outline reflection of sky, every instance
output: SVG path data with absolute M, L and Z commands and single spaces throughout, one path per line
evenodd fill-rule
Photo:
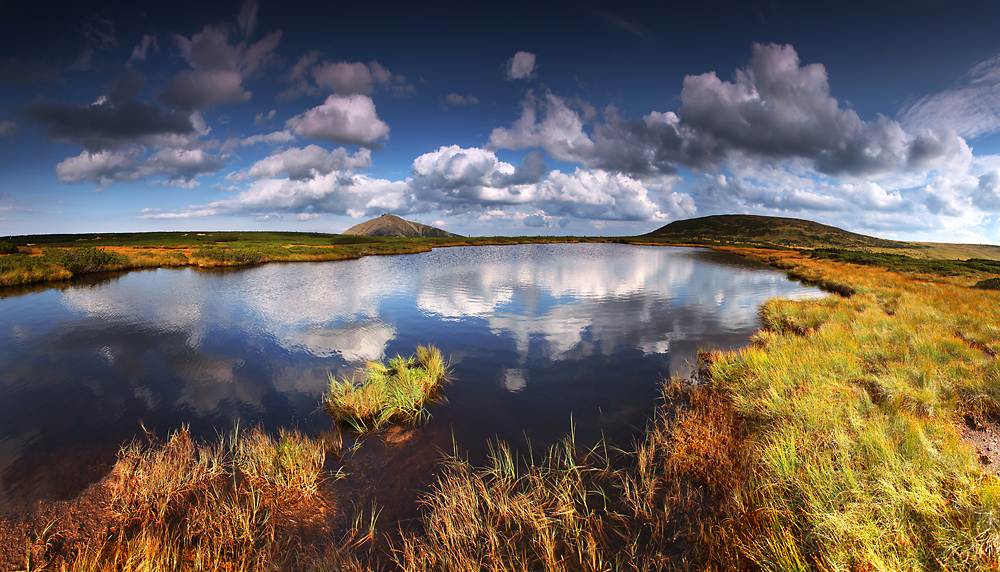
M 147 405 L 162 404 L 162 398 L 138 381 L 165 370 L 187 387 L 173 395 L 177 402 L 207 413 L 229 399 L 261 409 L 260 391 L 248 391 L 242 382 L 248 353 L 270 354 L 261 364 L 279 359 L 278 350 L 294 359 L 334 359 L 331 370 L 382 357 L 403 328 L 434 337 L 435 330 L 453 322 L 448 332 L 461 342 L 461 332 L 486 326 L 491 337 L 511 340 L 522 364 L 531 354 L 548 360 L 577 359 L 586 354 L 610 354 L 623 345 L 638 348 L 645 354 L 669 354 L 679 341 L 710 341 L 715 334 L 753 329 L 758 304 L 768 297 L 812 295 L 815 291 L 788 281 L 781 274 L 727 258 L 725 264 L 705 261 L 720 254 L 690 249 L 583 244 L 506 246 L 441 249 L 421 255 L 370 258 L 330 264 L 275 264 L 242 271 L 209 272 L 166 270 L 130 274 L 105 283 L 4 299 L 5 335 L 19 350 L 4 353 L 3 359 L 18 362 L 26 355 L 48 352 L 62 358 L 78 359 L 83 351 L 130 381 L 134 393 Z M 285 386 L 316 393 L 322 387 L 286 382 Z M 288 378 L 287 367 L 266 365 Z M 0 376 L 4 387 L 18 376 Z
M 631 247 L 612 245 L 543 245 L 519 248 L 495 247 L 486 255 L 492 262 L 488 267 L 468 266 L 458 253 L 441 253 L 439 263 L 421 273 L 417 302 L 421 309 L 447 317 L 483 317 L 496 335 L 514 338 L 520 355 L 525 358 L 533 339 L 542 339 L 547 358 L 557 360 L 585 343 L 585 337 L 594 341 L 593 351 L 612 352 L 622 344 L 640 348 L 645 353 L 669 353 L 671 340 L 706 340 L 719 331 L 742 331 L 755 327 L 757 306 L 766 298 L 811 295 L 812 291 L 790 282 L 780 274 L 751 264 L 731 266 L 705 263 L 702 251 L 653 247 Z
M 334 263 L 274 264 L 234 271 L 163 270 L 135 272 L 88 285 L 78 284 L 0 299 L 0 457 L 20 448 L 52 446 L 54 441 L 104 434 L 110 439 L 129 438 L 141 420 L 162 430 L 184 422 L 225 429 L 237 418 L 277 424 L 312 418 L 329 373 L 344 374 L 365 361 L 412 351 L 417 344 L 433 343 L 453 358 L 465 387 L 449 389 L 453 405 L 477 397 L 469 388 L 489 385 L 520 400 L 546 399 L 546 383 L 603 383 L 597 377 L 625 375 L 637 358 L 649 360 L 633 370 L 644 377 L 682 371 L 699 346 L 741 345 L 756 325 L 756 308 L 766 297 L 815 295 L 817 291 L 786 280 L 782 274 L 718 253 L 694 249 L 578 244 L 447 248 L 417 255 L 366 258 Z

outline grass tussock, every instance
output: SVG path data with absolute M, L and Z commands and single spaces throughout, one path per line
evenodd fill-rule
M 978 282 L 972 287 L 986 290 L 1000 290 L 1000 277 L 997 278 L 985 279 Z
M 117 270 L 127 266 L 128 260 L 115 252 L 93 247 L 79 247 L 67 249 L 47 249 L 43 257 L 47 263 L 64 268 L 75 275 L 93 273 L 111 270 Z
M 193 257 L 200 266 L 214 266 L 251 265 L 276 260 L 284 260 L 288 258 L 287 252 L 279 246 L 263 246 L 255 245 L 242 247 L 224 246 L 213 246 L 202 248 L 193 253 Z
M 391 422 L 408 422 L 417 420 L 426 415 L 426 406 L 438 398 L 442 387 L 448 378 L 448 367 L 438 349 L 432 346 L 418 346 L 416 355 L 406 358 L 397 355 L 386 363 L 367 362 L 361 382 L 352 379 L 331 377 L 329 387 L 321 407 L 337 420 L 347 424 L 359 434 L 374 431 Z
M 503 570 L 580 570 L 595 571 L 618 567 L 629 558 L 615 549 L 622 545 L 624 529 L 608 502 L 607 491 L 612 489 L 617 475 L 611 468 L 606 451 L 599 449 L 581 452 L 570 437 L 550 449 L 540 460 L 521 461 L 507 445 L 499 444 L 492 448 L 491 462 L 485 469 L 474 469 L 454 456 L 448 460 L 433 492 L 424 499 L 427 511 L 423 519 L 425 533 L 405 536 L 395 555 L 399 568 L 409 571 L 449 570 L 458 571 Z
M 0 240 L 0 255 L 9 254 L 16 254 L 20 252 L 17 246 L 11 242 L 3 240 Z
M 123 449 L 113 472 L 111 511 L 116 522 L 111 537 L 103 546 L 84 549 L 69 569 L 75 572 L 163 570 L 287 570 L 314 569 L 316 563 L 352 562 L 351 557 L 338 553 L 317 554 L 307 548 L 310 537 L 323 533 L 325 506 L 322 497 L 316 493 L 325 457 L 325 444 L 292 431 L 284 431 L 276 439 L 258 429 L 237 433 L 215 444 L 197 444 L 186 430 L 177 431 L 162 445 L 147 447 L 133 444 Z
M 128 258 L 112 251 L 90 247 L 58 248 L 47 248 L 38 256 L 31 256 L 26 253 L 20 253 L 16 247 L 13 253 L 0 256 L 0 286 L 8 286 L 28 284 L 38 282 L 68 279 L 76 275 L 87 274 L 118 270 L 135 267 Z
M 72 278 L 73 274 L 68 270 L 53 264 L 41 257 L 32 257 L 27 254 L 11 254 L 0 256 L 0 286 L 12 286 Z

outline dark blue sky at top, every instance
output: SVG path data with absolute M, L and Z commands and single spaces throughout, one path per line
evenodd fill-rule
M 636 234 L 691 216 L 738 212 L 801 217 L 887 237 L 1000 243 L 1000 34 L 1000 4 L 993 2 L 723 2 L 626 4 L 605 2 L 399 3 L 161 2 L 48 3 L 0 1 L 0 234 L 150 230 L 272 229 L 338 231 L 385 211 L 465 234 Z M 351 89 L 343 80 L 348 66 L 371 76 Z M 528 69 L 512 72 L 515 54 Z

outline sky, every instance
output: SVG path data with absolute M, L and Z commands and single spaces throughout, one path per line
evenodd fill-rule
M 1000 244 L 1000 1 L 901 1 L 619 2 L 310 2 L 247 0 L 224 2 L 89 2 L 0 0 L 0 235 L 153 231 L 272 230 L 339 232 L 385 212 L 465 235 L 634 235 L 651 231 L 675 220 L 717 214 L 756 214 L 802 218 L 892 239 Z

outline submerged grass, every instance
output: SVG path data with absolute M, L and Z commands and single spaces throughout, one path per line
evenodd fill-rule
M 408 358 L 397 356 L 384 364 L 380 362 L 367 362 L 363 378 L 359 383 L 352 379 L 331 377 L 328 391 L 321 406 L 337 420 L 347 424 L 359 434 L 374 431 L 391 422 L 405 422 L 417 420 L 426 414 L 425 406 L 439 397 L 441 388 L 448 378 L 448 367 L 438 349 L 432 346 L 418 346 L 416 355 Z

